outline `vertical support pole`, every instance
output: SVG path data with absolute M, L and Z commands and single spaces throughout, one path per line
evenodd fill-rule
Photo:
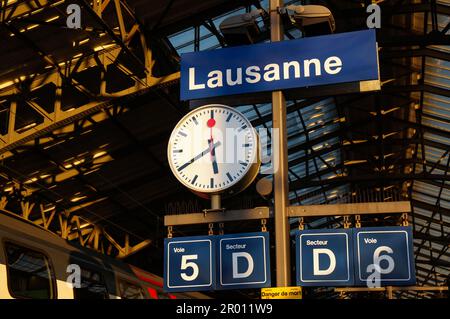
M 276 260 L 276 283 L 278 287 L 289 286 L 291 281 L 290 274 L 289 224 L 287 216 L 288 196 L 288 169 L 287 154 L 286 105 L 284 96 L 281 91 L 274 91 L 272 94 L 272 104 L 273 128 L 275 132 L 278 130 L 278 134 L 272 134 L 274 149 L 274 197 L 275 219 L 275 238 Z M 270 10 L 271 42 L 283 41 L 284 35 L 282 21 L 277 9 L 283 6 L 283 0 L 270 0 Z
M 10 103 L 10 111 L 8 115 L 9 116 L 8 129 L 8 142 L 10 142 L 14 140 L 15 136 L 15 124 L 17 108 L 17 102 L 16 100 L 12 100 Z
M 56 79 L 56 88 L 54 106 L 54 121 L 56 122 L 59 118 L 61 114 L 62 104 L 62 78 L 60 74 L 58 73 L 57 72 Z
M 387 286 L 386 289 L 387 298 L 390 299 L 394 299 L 393 296 L 393 287 L 391 286 Z
M 221 209 L 221 195 L 219 194 L 215 194 L 211 195 L 211 209 Z

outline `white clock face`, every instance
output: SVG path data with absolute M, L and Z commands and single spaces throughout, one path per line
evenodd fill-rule
M 248 172 L 252 164 L 256 163 L 257 155 L 257 135 L 251 124 L 244 115 L 230 107 L 217 104 L 212 104 L 195 109 L 181 119 L 171 134 L 168 147 L 168 160 L 172 171 L 179 181 L 187 187 L 197 192 L 206 193 L 217 193 L 229 188 L 242 179 Z

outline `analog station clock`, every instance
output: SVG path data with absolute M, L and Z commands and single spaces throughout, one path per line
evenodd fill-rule
M 175 176 L 182 184 L 202 197 L 208 197 L 212 194 L 222 194 L 227 195 L 234 194 L 246 188 L 254 179 L 258 173 L 260 165 L 258 153 L 258 137 L 250 122 L 243 114 L 228 106 L 217 104 L 213 104 L 200 107 L 192 111 L 183 117 L 176 126 L 171 134 L 168 146 L 168 160 L 172 171 Z

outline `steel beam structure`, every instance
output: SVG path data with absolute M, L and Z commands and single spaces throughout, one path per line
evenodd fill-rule
M 99 46 L 70 57 L 64 62 L 54 61 L 49 53 L 42 50 L 27 37 L 26 33 L 21 32 L 14 25 L 14 20 L 24 15 L 32 15 L 35 10 L 42 11 L 46 5 L 36 8 L 34 2 L 30 1 L 25 4 L 11 5 L 0 25 L 6 28 L 19 38 L 47 64 L 49 69 L 42 73 L 35 73 L 10 80 L 0 90 L 0 99 L 3 112 L 7 112 L 9 116 L 8 125 L 5 134 L 0 135 L 0 153 L 4 158 L 12 154 L 7 152 L 38 137 L 89 115 L 97 114 L 123 101 L 116 98 L 124 98 L 128 99 L 155 89 L 169 85 L 179 80 L 180 72 L 175 72 L 159 77 L 152 71 L 157 64 L 152 53 L 153 49 L 143 28 L 124 1 L 103 1 L 99 7 L 90 8 L 86 2 L 81 1 L 111 39 Z M 36 120 L 18 128 L 17 123 L 25 120 L 18 115 L 17 99 L 26 96 L 24 105 L 38 114 Z M 108 14 L 113 11 L 113 20 L 118 21 L 118 27 L 106 25 L 101 17 L 108 8 Z M 47 92 L 51 105 L 44 106 L 38 101 L 31 101 L 40 92 Z M 65 97 L 75 95 L 87 102 L 74 104 Z M 143 57 L 142 62 L 133 51 Z M 114 33 L 118 30 L 120 37 Z M 95 76 L 86 76 L 93 73 Z
M 100 226 L 86 218 L 73 214 L 70 209 L 64 210 L 59 209 L 56 205 L 36 204 L 38 203 L 25 195 L 29 195 L 29 190 L 22 186 L 16 188 L 9 191 L 21 196 L 20 203 L 21 211 L 13 211 L 6 209 L 9 201 L 8 197 L 3 194 L 0 198 L 0 213 L 20 218 L 25 221 L 33 224 L 47 231 L 49 231 L 65 239 L 78 242 L 81 246 L 89 248 L 101 253 L 113 256 L 117 258 L 125 258 L 149 246 L 153 241 L 149 239 L 144 239 L 140 240 L 132 239 L 133 244 L 130 244 L 130 235 L 125 233 L 123 238 L 119 238 L 109 233 L 105 228 Z M 90 206 L 85 204 L 84 207 Z
M 157 75 L 156 68 L 160 68 L 155 51 L 168 50 L 164 45 L 165 38 L 160 41 L 151 40 L 147 32 L 125 1 L 94 1 L 92 5 L 85 1 L 80 1 L 84 13 L 90 15 L 95 25 L 83 26 L 83 31 L 96 30 L 95 38 L 87 32 L 85 40 L 75 39 L 73 52 L 63 61 L 54 59 L 52 52 L 45 52 L 28 34 L 22 25 L 32 24 L 53 25 L 33 17 L 45 13 L 45 9 L 52 8 L 65 13 L 64 2 L 44 1 L 18 1 L 10 4 L 1 1 L 0 27 L 33 52 L 46 66 L 44 70 L 34 70 L 25 76 L 21 76 L 0 84 L 0 103 L 3 111 L 8 114 L 8 124 L 0 138 L 0 155 L 3 160 L 17 153 L 17 148 L 27 146 L 36 147 L 44 140 L 58 142 L 58 135 L 65 139 L 69 133 L 103 121 L 128 110 L 127 101 L 151 91 L 166 98 L 161 89 L 176 82 L 179 78 L 179 72 L 173 71 L 161 76 Z M 142 238 L 130 237 L 128 230 L 116 225 L 113 233 L 98 224 L 103 218 L 94 222 L 73 212 L 89 210 L 89 206 L 105 200 L 105 197 L 70 207 L 45 200 L 40 201 L 34 193 L 41 188 L 34 181 L 29 187 L 9 176 L 4 176 L 10 186 L 1 191 L 1 208 L 3 213 L 16 215 L 66 239 L 78 241 L 81 245 L 120 258 L 124 258 L 150 245 L 152 240 Z M 81 177 L 83 172 L 75 166 L 68 168 L 67 163 L 63 173 L 54 177 L 56 182 Z M 33 122 L 27 123 L 19 111 L 19 103 L 36 114 Z M 93 166 L 105 164 L 105 156 L 94 159 Z M 12 212 L 8 207 L 16 207 L 18 203 L 21 210 Z M 79 97 L 80 102 L 74 104 L 72 96 Z M 55 23 L 54 27 L 64 30 L 64 26 Z M 105 23 L 106 15 L 111 24 Z M 45 99 L 39 98 L 44 93 Z M 25 122 L 25 126 L 18 125 Z
M 31 16 L 38 13 L 47 8 L 51 7 L 55 5 L 55 1 L 45 0 L 36 1 L 32 0 L 25 0 L 23 1 L 17 1 L 9 3 L 9 1 L 4 1 L 0 2 L 0 22 L 9 21 L 13 20 L 18 18 Z

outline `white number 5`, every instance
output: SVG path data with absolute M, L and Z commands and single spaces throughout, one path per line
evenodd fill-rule
M 195 280 L 198 276 L 199 272 L 199 269 L 197 264 L 188 260 L 196 260 L 198 259 L 198 255 L 184 255 L 182 256 L 181 265 L 181 270 L 185 270 L 188 268 L 192 268 L 192 274 L 190 275 L 185 274 L 187 273 L 181 273 L 181 276 L 183 280 L 187 281 L 191 281 Z

